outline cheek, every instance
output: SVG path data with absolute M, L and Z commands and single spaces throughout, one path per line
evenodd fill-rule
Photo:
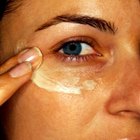
M 98 111 L 102 101 L 99 98 L 97 103 L 97 98 L 91 94 L 84 92 L 84 93 L 88 95 L 84 97 L 82 94 L 69 94 L 54 92 L 49 92 L 43 89 L 38 88 L 35 84 L 31 83 L 26 87 L 26 90 L 24 87 L 24 97 L 20 97 L 20 101 L 18 106 L 20 109 L 20 105 L 23 109 L 25 115 L 26 113 L 26 120 L 31 119 L 31 125 L 33 125 L 44 124 L 46 129 L 52 129 L 65 128 L 65 131 L 69 130 L 72 127 L 75 132 L 80 129 L 80 128 L 85 126 L 93 119 L 95 115 Z M 30 118 L 30 116 L 35 116 L 32 118 Z M 21 120 L 23 119 L 22 117 Z
M 84 69 L 73 67 L 69 67 L 69 68 L 64 66 L 60 63 L 58 63 L 50 58 L 50 60 L 48 57 L 48 60 L 45 60 L 39 69 L 35 71 L 32 77 L 32 82 L 37 86 L 42 89 L 46 90 L 46 91 L 54 93 L 54 92 L 59 93 L 70 94 L 74 94 L 76 95 L 81 94 L 85 92 L 87 93 L 90 92 L 94 92 L 101 82 L 101 79 L 93 76 L 94 75 L 92 69 L 91 72 L 86 68 L 82 68 Z
M 49 92 L 43 89 L 38 88 L 35 84 L 31 83 L 26 84 L 28 85 L 24 85 L 27 87 L 23 87 L 23 91 L 21 88 L 21 93 L 18 93 L 17 97 L 15 97 L 17 108 L 14 109 L 17 109 L 12 112 L 16 116 L 18 113 L 21 114 L 19 117 L 19 121 L 25 121 L 25 123 L 29 122 L 29 125 L 33 126 L 37 126 L 39 125 L 41 131 L 43 128 L 41 127 L 45 127 L 45 130 L 56 129 L 60 128 L 65 128 L 65 131 L 69 130 L 72 127 L 74 131 L 77 131 L 75 127 L 76 125 L 77 129 L 86 124 L 94 115 L 96 111 L 96 106 L 97 106 L 94 100 L 91 100 L 91 96 L 85 98 L 80 94 L 76 95 L 72 94 L 67 94 L 55 92 Z M 22 115 L 23 113 L 26 117 L 24 118 Z M 43 124 L 45 124 L 40 126 L 39 124 Z M 63 129 L 59 130 L 62 131 L 62 130 Z
M 34 94 L 36 102 L 41 106 L 42 106 L 40 110 L 46 114 L 44 119 L 39 120 L 43 120 L 47 117 L 51 119 L 48 123 L 58 125 L 62 123 L 66 128 L 68 128 L 67 123 L 69 123 L 75 125 L 75 123 L 79 126 L 83 125 L 91 121 L 94 116 L 103 102 L 104 98 L 100 98 L 103 87 L 101 79 L 94 76 L 95 75 L 92 70 L 90 74 L 90 71 L 86 69 L 82 69 L 82 71 L 77 71 L 80 69 L 74 68 L 70 68 L 64 67 L 64 66 L 57 63 L 54 64 L 55 61 L 48 57 L 48 60 L 43 62 L 42 66 L 37 70 L 34 73 L 32 77 L 32 89 L 37 89 L 34 91 L 38 94 Z M 26 90 L 30 92 L 30 89 Z
M 36 89 L 36 95 L 34 95 L 35 101 L 39 105 L 34 108 L 40 108 L 40 114 L 38 117 L 39 121 L 41 121 L 40 124 L 47 122 L 47 126 L 45 127 L 50 127 L 58 129 L 60 127 L 65 129 L 65 131 L 69 131 L 72 127 L 75 133 L 83 127 L 85 127 L 89 122 L 90 124 L 96 114 L 100 109 L 100 108 L 103 104 L 103 102 L 104 98 L 100 98 L 101 94 L 99 88 L 95 83 L 91 81 L 79 82 L 80 79 L 75 77 L 70 77 L 73 79 L 68 78 L 65 82 L 62 80 L 58 78 L 61 78 L 57 75 L 58 77 L 53 78 L 54 83 L 50 80 L 47 80 L 48 78 L 41 81 L 42 82 L 44 82 L 40 84 L 36 79 L 33 80 L 34 84 L 32 84 L 34 89 Z M 78 85 L 82 85 L 83 82 L 83 86 L 81 87 Z M 57 87 L 59 86 L 60 88 Z
M 103 89 L 103 85 L 100 84 L 96 86 L 97 87 L 93 90 L 82 90 L 82 94 L 69 94 L 61 92 L 49 91 L 43 88 L 40 88 L 35 84 L 31 81 L 28 83 L 20 89 L 16 95 L 12 98 L 14 103 L 9 105 L 11 110 L 12 107 L 12 111 L 8 111 L 13 120 L 17 122 L 14 123 L 20 125 L 17 125 L 17 129 L 21 129 L 21 124 L 27 128 L 27 131 L 33 130 L 35 131 L 30 133 L 38 132 L 40 132 L 47 135 L 53 136 L 60 137 L 60 133 L 63 135 L 71 137 L 72 134 L 75 137 L 75 135 L 79 134 L 84 134 L 87 127 L 93 123 L 94 123 L 94 117 L 96 120 L 96 116 L 100 110 L 100 109 L 103 105 L 103 103 L 105 99 L 102 93 L 101 89 Z M 56 73 L 56 77 L 61 80 L 62 75 L 57 75 Z M 76 84 L 78 80 L 74 80 Z M 51 78 L 55 77 L 54 74 Z M 98 120 L 99 123 L 102 120 Z M 89 85 L 88 81 L 86 84 Z M 49 76 L 51 76 L 51 71 L 50 74 Z M 17 118 L 16 120 L 13 118 Z M 48 70 L 47 73 L 49 72 Z M 100 123 L 99 126 L 101 125 Z

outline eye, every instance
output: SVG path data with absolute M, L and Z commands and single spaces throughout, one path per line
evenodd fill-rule
M 61 53 L 67 55 L 72 55 L 76 56 L 81 55 L 87 55 L 91 54 L 96 53 L 90 45 L 86 43 L 78 41 L 70 41 L 72 42 L 68 42 L 63 44 L 61 50 L 60 48 L 59 53 Z
M 60 48 L 56 50 L 56 51 L 58 55 L 60 59 L 61 57 L 61 60 L 69 62 L 81 62 L 79 63 L 86 61 L 95 60 L 96 57 L 101 57 L 102 55 L 102 54 L 98 52 L 95 48 L 95 46 L 97 46 L 95 42 L 91 39 L 89 38 L 81 37 L 79 38 L 73 38 L 68 41 L 63 42 L 58 45 L 59 47 Z
M 103 56 L 101 52 L 102 52 L 100 48 L 101 48 L 99 44 L 92 38 L 85 36 L 79 36 L 75 37 L 74 37 L 63 40 L 58 43 L 54 46 L 53 54 L 55 54 L 56 59 L 61 61 L 64 62 L 71 64 L 77 65 L 76 61 L 77 63 L 78 61 L 78 66 L 81 62 L 83 64 L 87 64 L 84 62 L 92 62 L 94 63 L 98 61 Z

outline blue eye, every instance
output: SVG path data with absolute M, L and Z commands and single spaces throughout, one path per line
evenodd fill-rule
M 82 44 L 79 42 L 69 42 L 71 43 L 66 43 L 64 44 L 62 49 L 64 54 L 71 55 L 79 55 L 81 53 L 82 49 Z
M 86 43 L 78 41 L 72 41 L 74 42 L 69 42 L 65 43 L 62 45 L 60 50 L 58 51 L 61 53 L 68 55 L 75 55 L 75 56 L 79 55 L 83 55 L 92 54 L 94 52 L 92 47 Z
M 89 38 L 83 37 L 78 37 L 80 38 L 75 38 L 72 40 L 71 38 L 71 41 L 66 41 L 63 43 L 61 42 L 59 46 L 58 44 L 59 49 L 57 50 L 56 51 L 57 56 L 64 62 L 72 62 L 76 63 L 76 62 L 80 63 L 92 60 L 96 60 L 95 59 L 102 56 L 103 55 L 96 50 L 97 46 L 96 42 L 93 42 L 95 41 Z

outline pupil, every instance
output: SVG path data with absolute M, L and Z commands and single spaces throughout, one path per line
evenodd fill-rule
M 67 43 L 63 45 L 63 52 L 68 55 L 79 55 L 81 53 L 82 49 L 81 43 L 79 42 L 70 42 L 72 43 Z
M 75 51 L 76 47 L 76 45 L 72 44 L 74 45 L 69 46 L 69 48 L 71 51 Z

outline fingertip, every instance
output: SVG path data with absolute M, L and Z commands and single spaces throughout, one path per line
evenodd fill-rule
M 19 54 L 18 62 L 21 63 L 26 62 L 30 62 L 32 65 L 33 70 L 38 69 L 42 63 L 42 59 L 43 57 L 42 53 L 40 49 L 36 47 L 32 47 L 34 48 L 24 50 L 24 51 Z

